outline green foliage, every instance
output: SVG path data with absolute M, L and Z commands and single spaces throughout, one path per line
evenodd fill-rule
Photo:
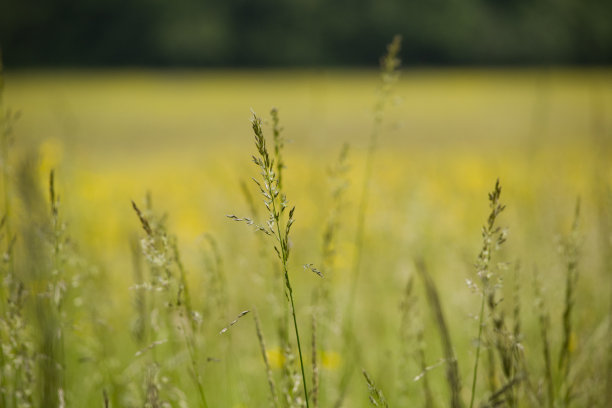
M 0 7 L 0 43 L 12 66 L 123 66 L 143 65 L 166 66 L 261 66 L 368 65 L 392 33 L 400 33 L 404 38 L 404 60 L 412 64 L 430 64 L 610 63 L 612 47 L 612 7 L 607 0 L 572 1 L 500 1 L 482 0 L 466 2 L 441 1 L 423 2 L 361 0 L 352 2 L 296 1 L 273 2 L 269 0 L 249 1 L 206 2 L 191 0 L 172 2 L 137 0 L 122 2 L 115 0 L 92 0 L 81 2 L 62 0 L 52 2 L 7 0 Z

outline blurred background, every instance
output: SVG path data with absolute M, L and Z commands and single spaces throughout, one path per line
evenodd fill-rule
M 179 188 L 172 180 L 180 167 L 188 174 L 196 167 L 224 168 L 221 198 L 244 170 L 238 163 L 251 153 L 249 119 L 251 108 L 263 116 L 275 105 L 289 134 L 288 154 L 296 153 L 297 159 L 324 168 L 345 142 L 352 146 L 357 162 L 365 155 L 379 86 L 377 63 L 394 34 L 402 35 L 401 61 L 403 73 L 388 103 L 380 154 L 423 157 L 422 153 L 468 158 L 473 163 L 485 160 L 507 166 L 510 174 L 518 165 L 546 167 L 538 154 L 559 155 L 554 150 L 605 152 L 599 146 L 609 137 L 612 47 L 612 3 L 606 0 L 468 1 L 282 1 L 260 0 L 201 1 L 99 0 L 76 1 L 4 0 L 0 6 L 0 43 L 6 72 L 6 104 L 24 113 L 14 128 L 25 145 L 39 145 L 47 168 L 78 161 L 79 175 L 119 173 L 140 169 L 142 176 L 122 178 L 126 196 L 138 187 L 143 191 L 167 179 L 171 188 Z M 203 225 L 196 219 L 198 200 L 188 200 L 183 223 L 195 234 Z M 115 187 L 105 209 L 117 204 Z M 389 168 L 397 174 L 404 162 L 398 162 Z M 509 160 L 511 152 L 522 161 Z M 561 168 L 574 162 L 555 163 Z
M 84 1 L 4 0 L 0 6 L 0 40 L 7 67 L 100 67 L 136 66 L 173 67 L 246 67 L 374 66 L 383 46 L 395 34 L 402 34 L 404 41 L 402 55 L 407 66 L 476 65 L 609 64 L 612 60 L 612 4 L 606 0 L 473 0 L 469 1 L 439 0 L 429 2 L 392 0 L 383 1 L 367 0 L 345 1 L 300 0 L 296 1 L 248 0 L 209 1 L 181 0 L 171 2 L 143 0 L 90 0 Z

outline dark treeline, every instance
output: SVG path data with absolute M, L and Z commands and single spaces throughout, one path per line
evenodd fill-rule
M 1 0 L 0 5 L 0 43 L 6 64 L 10 67 L 62 66 L 275 66 L 372 65 L 372 56 L 381 54 L 383 47 L 396 32 L 404 36 L 402 59 L 409 65 L 469 64 L 501 65 L 506 64 L 605 64 L 612 63 L 612 0 L 332 0 L 222 0 L 213 2 L 202 0 Z

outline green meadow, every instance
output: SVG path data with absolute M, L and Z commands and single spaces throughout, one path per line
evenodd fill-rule
M 605 407 L 612 403 L 612 328 L 610 321 L 612 282 L 612 71 L 601 69 L 404 69 L 398 74 L 390 66 L 386 77 L 375 71 L 343 70 L 159 71 L 155 70 L 5 71 L 2 93 L 1 271 L 0 342 L 0 407 L 370 407 L 499 407 Z

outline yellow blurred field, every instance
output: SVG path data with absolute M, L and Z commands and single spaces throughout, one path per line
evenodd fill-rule
M 100 305 L 121 358 L 111 359 L 113 370 L 130 379 L 126 363 L 135 349 L 126 328 L 133 316 L 130 306 L 133 281 L 130 242 L 143 233 L 129 201 L 141 203 L 150 191 L 156 211 L 168 213 L 168 230 L 177 235 L 194 298 L 207 293 L 204 255 L 211 257 L 205 234 L 214 236 L 227 278 L 228 301 L 213 323 L 221 328 L 242 310 L 257 305 L 274 354 L 274 318 L 274 303 L 268 300 L 267 260 L 259 258 L 258 238 L 248 227 L 229 221 L 225 215 L 251 216 L 240 185 L 247 182 L 262 215 L 264 210 L 251 179 L 259 174 L 250 157 L 255 152 L 250 121 L 251 109 L 266 119 L 271 108 L 278 107 L 285 138 L 285 184 L 290 203 L 296 207 L 291 264 L 300 318 L 307 329 L 311 311 L 309 300 L 318 278 L 304 271 L 302 265 L 320 262 L 323 229 L 332 203 L 328 173 L 344 143 L 348 143 L 349 182 L 339 219 L 335 274 L 329 278 L 339 306 L 347 298 L 358 204 L 379 79 L 374 71 L 135 71 L 106 71 L 8 72 L 3 103 L 23 113 L 14 128 L 13 164 L 30 155 L 36 156 L 41 189 L 45 193 L 48 171 L 55 169 L 63 219 L 80 253 L 97 266 L 109 280 L 96 298 L 109 300 Z M 466 286 L 481 246 L 481 228 L 488 214 L 487 195 L 498 177 L 502 182 L 502 202 L 507 206 L 500 223 L 509 228 L 508 243 L 499 256 L 511 264 L 519 263 L 527 358 L 535 368 L 542 366 L 533 307 L 533 273 L 540 272 L 555 325 L 559 325 L 564 291 L 563 258 L 558 254 L 559 237 L 569 233 L 577 198 L 581 203 L 580 232 L 581 240 L 580 273 L 575 311 L 577 360 L 586 366 L 605 349 L 611 278 L 605 268 L 607 233 L 602 223 L 612 182 L 612 72 L 608 70 L 449 70 L 403 71 L 385 115 L 374 162 L 366 221 L 362 276 L 358 288 L 355 331 L 362 334 L 362 362 L 391 400 L 404 401 L 398 383 L 406 382 L 420 403 L 418 368 L 409 367 L 410 379 L 392 365 L 397 362 L 399 307 L 408 276 L 415 274 L 414 260 L 423 257 L 438 284 L 457 352 L 467 398 L 479 300 Z M 229 362 L 227 366 L 205 363 L 205 383 L 214 389 L 211 407 L 263 407 L 266 400 L 265 374 L 251 323 L 238 322 L 230 345 L 219 339 L 211 340 L 205 356 Z M 324 355 L 322 389 L 325 408 L 336 396 L 332 388 L 346 360 L 340 338 L 331 336 Z M 439 342 L 421 291 L 418 296 L 422 306 L 430 365 L 441 360 Z M 352 380 L 346 407 L 367 406 L 367 387 L 358 374 Z M 429 372 L 440 407 L 446 402 L 443 368 Z M 73 402 L 96 401 L 95 385 L 70 391 Z M 108 386 L 126 406 L 119 385 Z M 517 278 L 509 275 L 508 299 Z
M 288 140 L 288 177 L 299 181 L 297 186 L 289 184 L 294 200 L 308 200 L 304 179 L 315 180 L 335 158 L 344 142 L 350 145 L 353 176 L 357 178 L 370 131 L 378 77 L 374 72 L 333 71 L 295 72 L 191 72 L 121 71 L 117 72 L 41 72 L 8 74 L 5 100 L 10 107 L 23 111 L 15 129 L 20 145 L 38 144 L 43 173 L 56 166 L 62 183 L 70 183 L 74 202 L 87 199 L 97 212 L 103 210 L 114 219 L 121 219 L 121 206 L 151 190 L 170 212 L 180 206 L 182 212 L 175 215 L 178 233 L 192 239 L 214 222 L 238 199 L 240 180 L 248 179 L 252 141 L 249 122 L 251 109 L 265 116 L 271 107 L 278 107 Z M 593 177 L 607 178 L 608 167 L 594 168 L 600 158 L 605 165 L 611 120 L 608 107 L 612 104 L 612 74 L 607 71 L 552 71 L 542 70 L 488 71 L 434 70 L 405 72 L 395 92 L 394 103 L 387 110 L 376 165 L 377 186 L 387 194 L 404 195 L 423 190 L 426 198 L 444 206 L 472 208 L 471 200 L 481 195 L 498 175 L 510 191 L 516 191 L 521 202 L 526 199 L 537 200 L 538 189 L 551 184 L 568 185 L 568 196 L 584 195 Z M 111 242 L 124 234 L 111 223 L 95 227 L 99 234 L 112 234 Z M 319 216 L 298 205 L 307 224 Z M 384 198 L 395 214 L 404 212 L 400 204 Z M 451 194 L 465 194 L 461 200 Z

